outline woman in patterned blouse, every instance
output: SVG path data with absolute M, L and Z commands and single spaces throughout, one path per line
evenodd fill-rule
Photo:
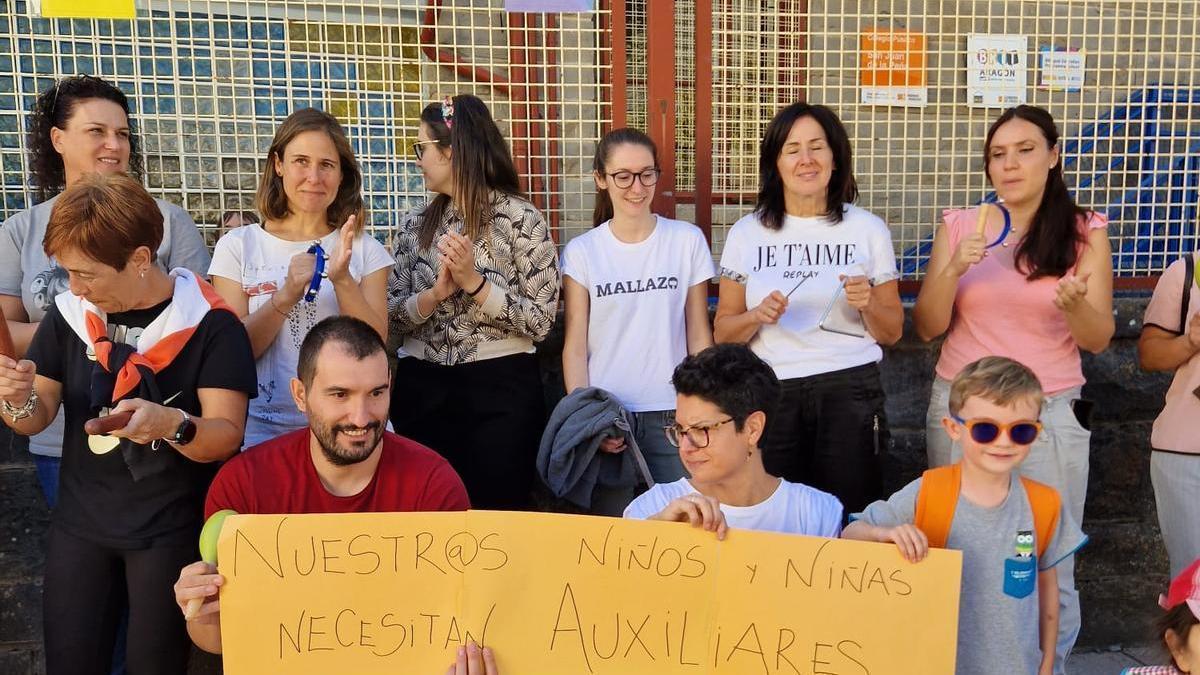
M 394 269 L 388 287 L 390 331 L 399 359 L 392 394 L 391 419 L 397 432 L 427 445 L 445 456 L 464 480 L 474 508 L 518 510 L 529 505 L 536 451 L 545 420 L 544 398 L 533 344 L 546 336 L 556 315 L 559 287 L 556 249 L 542 214 L 521 195 L 517 175 L 507 145 L 484 103 L 474 96 L 462 95 L 424 107 L 414 151 L 428 189 L 437 194 L 431 202 L 402 216 L 397 235 Z

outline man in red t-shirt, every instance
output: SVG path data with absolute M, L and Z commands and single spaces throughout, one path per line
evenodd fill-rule
M 225 508 L 244 514 L 280 514 L 370 512 L 459 511 L 471 508 L 464 485 L 448 462 L 432 450 L 385 430 L 389 403 L 389 372 L 384 344 L 373 328 L 358 319 L 340 315 L 322 320 L 308 332 L 299 354 L 298 377 L 291 380 L 291 392 L 299 410 L 306 414 L 310 426 L 257 445 L 227 462 L 219 471 L 207 494 L 205 517 Z M 187 627 L 194 644 L 209 652 L 221 653 L 218 588 L 224 581 L 212 564 L 197 562 L 184 568 L 175 586 L 176 601 L 184 611 L 191 598 L 206 599 L 196 616 L 188 619 Z M 490 649 L 471 651 L 472 666 L 477 659 L 490 660 Z

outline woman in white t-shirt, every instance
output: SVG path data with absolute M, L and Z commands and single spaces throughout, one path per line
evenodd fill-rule
M 677 451 L 667 441 L 662 430 L 674 423 L 675 393 L 670 383 L 671 371 L 688 353 L 696 353 L 713 344 L 707 312 L 707 285 L 714 271 L 710 249 L 702 232 L 693 224 L 656 215 L 650 209 L 659 172 L 655 143 L 642 131 L 626 128 L 608 132 L 598 144 L 593 164 L 597 192 L 593 229 L 569 241 L 562 257 L 566 319 L 563 372 L 567 392 L 592 385 L 612 393 L 633 416 L 634 435 L 656 482 L 673 482 L 685 475 Z M 619 513 L 634 495 L 630 493 L 604 496 L 605 512 Z M 604 440 L 601 449 L 612 453 L 624 451 L 624 439 Z
M 383 245 L 362 231 L 361 173 L 340 124 L 330 115 L 312 108 L 296 111 L 281 124 L 270 147 L 255 202 L 264 221 L 232 229 L 217 242 L 209 272 L 215 288 L 243 319 L 257 360 L 258 395 L 250 401 L 243 449 L 308 425 L 292 399 L 289 383 L 296 373 L 300 345 L 309 330 L 322 318 L 343 313 L 368 322 L 385 337 L 387 323 L 386 282 L 393 260 Z M 305 299 L 317 267 L 316 255 L 306 252 L 317 241 L 326 254 L 325 275 L 313 299 Z
M 852 204 L 858 196 L 847 132 L 834 112 L 825 106 L 796 103 L 781 110 L 769 124 L 760 148 L 760 187 L 755 210 L 737 221 L 728 234 L 721 259 L 720 297 L 714 328 L 716 341 L 745 343 L 772 366 L 783 385 L 783 400 L 765 435 L 763 457 L 768 472 L 833 493 L 853 513 L 881 496 L 880 455 L 886 450 L 889 438 L 878 364 L 882 357 L 881 345 L 894 344 L 901 336 L 903 321 L 894 251 L 888 226 L 882 219 Z
M 780 384 L 769 365 L 742 344 L 720 344 L 688 357 L 674 370 L 672 381 L 678 393 L 677 421 L 666 429 L 690 476 L 671 483 L 659 483 L 638 497 L 626 509 L 623 517 L 687 522 L 714 532 L 722 539 L 727 527 L 824 537 L 839 537 L 844 510 L 836 497 L 809 486 L 780 479 L 764 468 L 759 442 L 780 397 Z

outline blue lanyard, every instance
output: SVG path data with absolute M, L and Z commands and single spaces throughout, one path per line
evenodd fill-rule
M 316 258 L 316 264 L 313 276 L 304 295 L 304 301 L 308 302 L 312 302 L 316 300 L 320 287 L 322 278 L 326 278 L 325 267 L 327 257 L 319 242 L 315 242 L 306 252 L 309 254 L 315 254 Z

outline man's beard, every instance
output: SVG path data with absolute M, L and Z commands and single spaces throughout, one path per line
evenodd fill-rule
M 376 420 L 362 427 L 358 427 L 350 425 L 339 425 L 331 427 L 320 425 L 310 425 L 313 433 L 322 449 L 323 454 L 330 463 L 336 466 L 348 466 L 359 463 L 367 459 L 378 445 L 384 433 L 384 424 L 380 421 Z M 366 429 L 366 433 L 361 437 L 361 441 L 357 439 L 350 445 L 339 446 L 337 442 L 338 438 L 338 432 L 359 430 Z M 348 440 L 348 436 L 342 435 L 342 440 Z

